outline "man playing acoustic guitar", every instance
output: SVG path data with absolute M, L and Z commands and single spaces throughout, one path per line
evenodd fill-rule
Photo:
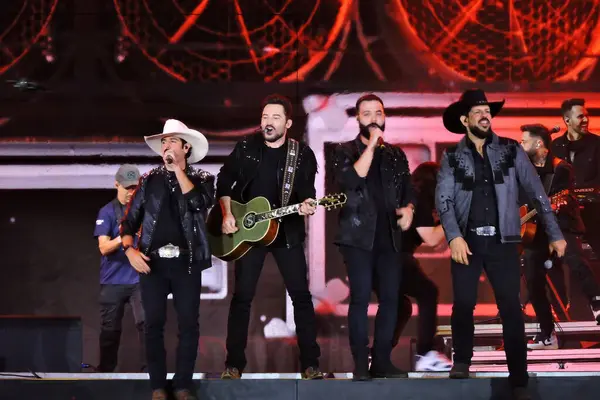
M 565 252 L 564 261 L 568 264 L 573 275 L 579 280 L 584 291 L 589 300 L 595 319 L 600 322 L 600 289 L 586 260 L 583 255 L 580 241 L 577 235 L 583 233 L 585 229 L 581 219 L 577 202 L 568 191 L 573 189 L 573 169 L 570 164 L 553 156 L 549 149 L 552 140 L 550 130 L 541 124 L 533 124 L 521 126 L 522 136 L 521 145 L 534 165 L 541 179 L 545 189 L 553 204 L 553 208 L 558 209 L 557 220 L 567 244 Z M 558 342 L 554 327 L 550 303 L 546 294 L 546 275 L 550 266 L 548 260 L 549 256 L 548 238 L 544 229 L 537 228 L 529 244 L 526 237 L 523 237 L 525 265 L 525 272 L 530 299 L 540 325 L 540 334 L 535 336 L 528 344 L 528 349 L 558 349 Z
M 292 106 L 287 98 L 277 95 L 271 95 L 263 102 L 261 132 L 250 136 L 237 143 L 233 151 L 226 160 L 218 175 L 217 182 L 217 192 L 223 217 L 222 230 L 223 234 L 233 234 L 241 228 L 236 223 L 236 218 L 231 211 L 231 201 L 245 202 L 258 197 L 264 197 L 270 202 L 271 208 L 287 206 L 289 202 L 303 202 L 297 213 L 284 217 L 281 221 L 276 239 L 270 245 L 253 247 L 235 262 L 235 286 L 229 313 L 226 347 L 227 355 L 222 379 L 239 379 L 246 365 L 245 349 L 247 342 L 251 305 L 266 255 L 272 252 L 294 306 L 294 315 L 300 351 L 300 359 L 303 379 L 322 379 L 323 375 L 319 369 L 320 348 L 316 340 L 316 320 L 311 295 L 308 288 L 307 267 L 303 245 L 305 238 L 304 216 L 314 214 L 316 206 L 314 198 L 316 194 L 314 183 L 317 166 L 315 155 L 308 146 L 287 137 L 287 131 L 292 125 Z

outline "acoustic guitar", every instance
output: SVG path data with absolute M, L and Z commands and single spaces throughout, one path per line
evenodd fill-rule
M 535 236 L 537 229 L 537 223 L 532 220 L 538 214 L 536 209 L 529 210 L 527 205 L 520 206 L 521 239 L 521 246 L 526 247 L 531 244 Z M 566 204 L 568 197 L 572 195 L 571 190 L 567 189 L 559 192 L 550 197 L 550 202 L 555 212 L 563 205 Z
M 270 201 L 263 197 L 257 197 L 244 204 L 231 200 L 231 211 L 236 220 L 237 231 L 232 234 L 223 234 L 221 229 L 223 219 L 222 208 L 217 204 L 210 212 L 207 219 L 208 240 L 211 248 L 211 253 L 216 257 L 225 261 L 233 261 L 239 259 L 253 247 L 259 245 L 269 246 L 276 239 L 279 229 L 279 219 L 287 215 L 297 213 L 302 203 L 287 206 L 271 210 Z M 344 193 L 338 193 L 325 196 L 315 201 L 314 205 L 323 206 L 327 211 L 344 205 L 348 199 Z
M 587 188 L 567 189 L 557 193 L 549 198 L 551 203 L 554 207 L 556 213 L 562 205 L 565 205 L 569 197 L 574 198 L 577 203 L 581 206 L 591 203 L 596 203 L 600 202 L 600 188 L 593 187 Z M 521 243 L 521 247 L 530 245 L 537 231 L 537 224 L 532 219 L 537 215 L 537 211 L 534 209 L 530 211 L 526 205 L 525 205 L 520 207 L 521 233 L 522 242 Z

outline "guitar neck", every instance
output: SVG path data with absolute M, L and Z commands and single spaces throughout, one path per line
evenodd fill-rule
M 292 214 L 297 213 L 302 203 L 296 204 L 271 210 L 266 212 L 261 213 L 256 216 L 257 222 L 260 221 L 269 220 L 286 216 Z
M 530 220 L 536 215 L 537 215 L 537 210 L 535 209 L 533 209 L 523 216 L 520 221 L 522 225 L 526 223 Z

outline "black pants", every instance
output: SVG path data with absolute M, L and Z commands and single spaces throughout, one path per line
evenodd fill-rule
M 140 274 L 140 281 L 143 304 L 146 314 L 145 332 L 147 351 L 147 365 L 152 389 L 160 389 L 166 387 L 166 353 L 164 343 L 164 327 L 166 320 L 167 297 L 169 293 L 173 293 L 173 299 L 178 321 L 179 339 L 176 356 L 176 368 L 173 381 L 175 389 L 192 389 L 192 379 L 197 353 L 199 338 L 199 311 L 201 288 L 201 268 L 196 264 L 191 269 L 192 273 L 188 275 L 188 260 L 186 256 L 180 259 L 167 259 L 153 258 L 150 262 L 151 271 L 148 275 Z
M 345 246 L 340 246 L 340 251 L 343 257 L 347 270 L 350 287 L 350 303 L 348 315 L 349 325 L 349 336 L 351 351 L 355 360 L 366 359 L 369 353 L 368 316 L 368 307 L 373 289 L 376 288 L 379 303 L 378 310 L 375 320 L 375 328 L 373 346 L 373 366 L 385 368 L 391 363 L 390 358 L 394 333 L 396 325 L 401 274 L 401 264 L 397 253 L 392 250 L 384 252 L 366 250 Z
M 553 319 L 551 309 L 546 290 L 546 275 L 548 271 L 544 266 L 544 262 L 550 257 L 547 241 L 540 243 L 536 240 L 535 247 L 529 248 L 525 250 L 523 255 L 525 259 L 525 273 L 530 299 L 540 326 L 540 331 L 544 337 L 548 337 L 554 329 Z M 567 243 L 567 246 L 563 262 L 568 265 L 571 273 L 580 283 L 583 291 L 587 297 L 591 304 L 593 299 L 600 295 L 600 288 L 581 249 L 581 243 L 578 237 L 573 233 L 566 231 L 562 233 Z
M 412 305 L 406 296 L 410 296 L 416 300 L 418 306 L 419 312 L 417 336 L 417 355 L 424 355 L 433 349 L 437 326 L 437 311 L 439 292 L 437 286 L 425 275 L 413 254 L 406 253 L 402 253 L 401 257 L 402 261 L 402 270 L 397 322 L 394 337 L 393 346 L 396 346 L 403 330 L 410 319 L 412 312 Z
M 600 259 L 600 204 L 588 203 L 581 211 L 581 215 L 586 231 L 583 236 L 592 249 L 597 258 Z
M 249 326 L 251 305 L 267 253 L 271 251 L 273 255 L 293 304 L 297 338 L 300 351 L 300 362 L 302 370 L 311 367 L 319 367 L 318 360 L 320 356 L 320 348 L 317 342 L 317 334 L 316 319 L 312 301 L 312 296 L 308 287 L 308 270 L 302 244 L 291 248 L 279 247 L 257 247 L 253 248 L 235 263 L 235 286 L 229 312 L 226 343 L 227 351 L 226 367 L 236 367 L 240 372 L 244 370 L 247 362 L 245 355 Z
M 520 301 L 520 261 L 516 243 L 502 244 L 498 237 L 488 237 L 468 235 L 466 239 L 473 256 L 469 256 L 469 265 L 460 264 L 452 261 L 451 268 L 454 299 L 451 321 L 454 352 L 454 363 L 471 364 L 471 359 L 473 355 L 474 331 L 474 321 L 473 314 L 477 301 L 477 291 L 482 270 L 486 273 L 495 295 L 503 326 L 503 336 L 509 374 L 509 380 L 514 387 L 521 387 L 526 386 L 528 381 L 526 345 L 523 316 Z
M 145 343 L 143 331 L 144 321 L 144 312 L 141 301 L 140 289 L 138 284 L 101 284 L 99 300 L 100 304 L 101 328 L 99 339 L 100 362 L 97 368 L 98 372 L 113 372 L 117 366 L 119 349 L 122 329 L 122 321 L 127 303 L 131 306 L 135 324 L 138 331 L 138 336 L 140 343 L 140 371 L 144 369 L 145 365 Z

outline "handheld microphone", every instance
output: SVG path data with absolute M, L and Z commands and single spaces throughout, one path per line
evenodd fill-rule
M 545 269 L 549 270 L 550 269 L 553 267 L 554 263 L 555 262 L 559 259 L 554 251 L 550 256 L 550 258 L 545 261 L 544 264 Z
M 550 135 L 551 134 L 555 133 L 560 132 L 561 128 L 559 125 L 554 126 L 550 131 Z
M 377 143 L 377 144 L 381 149 L 385 148 L 384 141 L 382 137 L 379 137 Z

